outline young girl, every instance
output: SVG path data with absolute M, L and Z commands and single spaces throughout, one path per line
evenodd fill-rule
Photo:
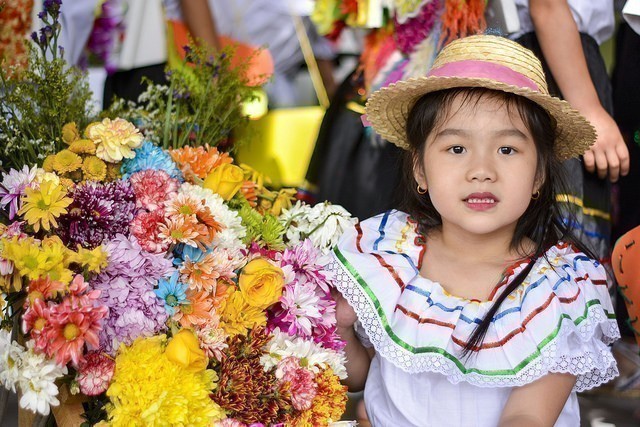
M 376 132 L 407 151 L 405 212 L 391 211 L 362 222 L 344 234 L 329 263 L 339 295 L 337 311 L 339 334 L 347 341 L 348 385 L 352 391 L 363 389 L 367 414 L 373 426 L 579 426 L 579 411 L 576 393 L 599 385 L 617 376 L 617 367 L 608 347 L 619 335 L 608 293 L 605 270 L 570 235 L 561 219 L 555 197 L 561 161 L 582 154 L 596 138 L 592 126 L 565 102 L 549 96 L 540 63 L 531 52 L 512 41 L 494 36 L 473 36 L 454 41 L 441 51 L 427 77 L 400 82 L 374 93 L 367 104 L 367 117 Z

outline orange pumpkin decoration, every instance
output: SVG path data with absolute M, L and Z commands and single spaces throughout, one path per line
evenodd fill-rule
M 617 280 L 620 292 L 625 302 L 629 315 L 629 324 L 635 335 L 636 341 L 640 347 L 640 323 L 638 319 L 640 318 L 640 226 L 636 227 L 619 238 L 614 247 L 611 260 L 615 276 Z

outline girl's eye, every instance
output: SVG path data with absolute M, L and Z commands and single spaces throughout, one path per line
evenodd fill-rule
M 460 154 L 464 153 L 465 149 L 464 147 L 460 146 L 453 146 L 448 149 L 448 151 L 451 153 L 456 154 Z
M 506 155 L 510 155 L 514 153 L 515 153 L 515 149 L 511 147 L 500 147 L 499 150 L 500 154 Z

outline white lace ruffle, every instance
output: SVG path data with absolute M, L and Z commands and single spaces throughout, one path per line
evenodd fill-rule
M 609 319 L 600 305 L 590 306 L 585 319 L 576 326 L 571 320 L 563 321 L 558 334 L 549 342 L 520 370 L 513 374 L 486 375 L 474 372 L 465 372 L 452 360 L 440 353 L 412 353 L 393 341 L 383 326 L 375 307 L 364 290 L 351 275 L 344 265 L 333 257 L 327 266 L 328 270 L 333 272 L 333 282 L 354 309 L 363 328 L 372 344 L 381 356 L 408 373 L 432 372 L 444 374 L 450 382 L 455 384 L 463 381 L 479 387 L 509 387 L 526 385 L 549 373 L 569 373 L 578 377 L 573 391 L 582 391 L 590 389 L 609 381 L 618 375 L 616 363 L 607 345 L 619 338 L 619 332 L 615 319 Z M 480 370 L 512 370 L 514 366 L 493 367 L 467 366 L 463 370 L 474 368 Z M 528 356 L 522 355 L 514 360 L 524 361 Z

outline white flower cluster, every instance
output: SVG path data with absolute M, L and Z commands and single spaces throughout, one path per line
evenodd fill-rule
M 318 204 L 312 207 L 299 201 L 289 209 L 284 209 L 279 219 L 286 229 L 286 238 L 291 246 L 296 245 L 307 238 L 311 239 L 315 247 L 319 248 L 323 253 L 327 253 L 336 244 L 346 228 L 349 228 L 357 222 L 357 218 L 351 216 L 351 214 L 341 206 L 333 204 L 327 202 Z
M 298 337 L 293 337 L 284 332 L 277 328 L 272 331 L 273 336 L 269 343 L 265 346 L 265 353 L 260 360 L 265 370 L 268 370 L 276 366 L 280 360 L 291 356 L 306 361 L 304 365 L 316 373 L 319 373 L 321 369 L 331 368 L 335 374 L 341 379 L 347 378 L 347 374 L 345 366 L 346 360 L 345 355 L 333 350 L 324 348 L 315 342 Z
M 11 339 L 10 331 L 0 329 L 0 382 L 6 389 L 16 392 L 16 384 L 20 388 L 21 396 L 19 403 L 22 408 L 45 415 L 49 415 L 51 406 L 57 406 L 61 403 L 57 400 L 58 388 L 55 383 L 56 379 L 67 374 L 67 366 L 57 366 L 54 360 L 47 359 L 42 355 L 35 353 L 33 349 L 33 341 L 28 341 L 26 349 Z

